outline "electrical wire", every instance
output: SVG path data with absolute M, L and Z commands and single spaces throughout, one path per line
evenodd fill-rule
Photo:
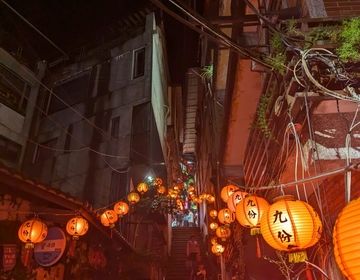
M 37 28 L 29 21 L 16 10 L 4 0 L 0 0 L 5 6 L 6 6 L 20 18 L 33 29 L 47 41 L 56 49 L 61 53 L 64 55 L 65 59 L 69 59 L 69 58 L 68 54 L 59 47 L 50 39 Z
M 242 189 L 247 190 L 254 190 L 258 191 L 275 189 L 291 187 L 296 185 L 297 184 L 301 184 L 326 178 L 334 176 L 340 174 L 344 173 L 350 170 L 354 170 L 358 169 L 360 165 L 360 160 L 359 162 L 353 163 L 347 166 L 340 168 L 331 170 L 314 176 L 310 176 L 306 178 L 295 181 L 275 185 L 271 185 L 259 187 L 245 187 L 231 180 L 228 181 L 230 182 Z
M 46 215 L 63 216 L 72 216 L 76 215 L 77 211 L 68 211 L 72 213 L 68 213 L 52 212 L 46 212 L 30 211 L 14 210 L 4 209 L 0 209 L 0 212 L 11 213 L 11 215 L 16 214 L 22 215 L 33 214 L 35 213 L 37 215 Z
M 167 0 L 176 7 L 182 12 L 188 16 L 203 27 L 205 29 L 217 37 L 220 38 L 223 43 L 227 46 L 238 52 L 243 55 L 251 59 L 268 68 L 274 68 L 269 64 L 267 63 L 263 60 L 255 56 L 254 54 L 250 53 L 248 49 L 244 48 L 241 47 L 232 41 L 233 40 L 220 31 L 215 30 L 215 28 L 204 22 L 204 19 L 201 19 L 198 15 L 194 15 L 194 14 L 188 11 L 182 6 L 176 2 L 172 0 Z M 160 6 L 156 4 L 157 1 L 153 1 L 151 2 L 155 2 L 155 5 Z M 163 6 L 159 8 L 163 9 Z
M 334 55 L 332 52 L 326 49 L 320 48 L 312 48 L 303 52 L 302 55 L 301 59 L 302 63 L 302 67 L 307 77 L 312 83 L 314 85 L 324 93 L 338 99 L 360 103 L 360 97 L 354 94 L 351 96 L 346 96 L 338 93 L 325 87 L 318 82 L 313 76 L 310 71 L 307 61 L 312 52 L 315 52 L 315 55 L 319 56 L 319 52 L 324 52 L 329 55 Z

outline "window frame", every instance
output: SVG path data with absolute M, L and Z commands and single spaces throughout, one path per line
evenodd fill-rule
M 132 80 L 134 80 L 142 77 L 145 76 L 145 68 L 146 54 L 146 50 L 145 46 L 138 48 L 133 50 L 132 61 Z M 144 53 L 143 64 L 142 72 L 139 72 L 138 69 L 138 59 L 139 55 L 142 51 Z

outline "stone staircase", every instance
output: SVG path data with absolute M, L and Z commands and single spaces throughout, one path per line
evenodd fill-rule
M 190 238 L 191 235 L 194 235 L 199 243 L 201 249 L 201 242 L 202 244 L 201 238 L 200 231 L 198 227 L 176 227 L 172 229 L 172 242 L 171 255 L 169 259 L 166 280 L 189 280 L 190 271 L 186 267 L 186 246 L 187 242 Z

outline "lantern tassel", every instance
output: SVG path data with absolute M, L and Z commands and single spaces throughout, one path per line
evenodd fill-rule
M 306 279 L 309 280 L 313 280 L 313 276 L 312 271 L 308 263 L 306 263 L 306 271 L 305 269 L 306 273 Z
M 24 265 L 29 271 L 31 268 L 31 263 L 30 259 L 31 261 L 32 248 L 30 247 L 25 247 L 24 263 Z
M 262 254 L 261 253 L 260 241 L 258 235 L 256 237 L 256 254 L 257 258 L 261 258 Z
M 69 257 L 73 257 L 75 256 L 76 242 L 77 240 L 74 238 L 73 238 L 70 243 L 68 251 L 68 255 Z
M 293 252 L 289 253 L 288 258 L 290 263 L 295 263 L 306 262 L 304 261 L 308 260 L 306 251 L 296 251 L 298 252 Z

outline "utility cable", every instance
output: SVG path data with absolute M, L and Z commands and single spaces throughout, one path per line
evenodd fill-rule
M 5 6 L 6 6 L 20 18 L 33 29 L 47 41 L 55 48 L 61 53 L 64 55 L 65 59 L 69 59 L 69 58 L 68 54 L 59 47 L 50 39 L 44 34 L 36 27 L 29 21 L 16 10 L 4 0 L 0 0 Z
M 245 187 L 231 180 L 228 181 L 240 188 L 247 190 L 252 190 L 259 191 L 264 190 L 279 189 L 284 188 L 291 187 L 297 184 L 301 184 L 327 178 L 330 177 L 347 172 L 351 170 L 355 170 L 359 168 L 360 164 L 360 160 L 359 162 L 353 163 L 347 166 L 340 168 L 336 169 L 313 176 L 311 176 L 306 178 L 291 182 L 280 184 L 267 186 L 257 187 Z
M 220 31 L 215 31 L 214 27 L 210 27 L 206 22 L 205 24 L 203 19 L 201 19 L 197 14 L 196 16 L 191 13 L 184 8 L 176 2 L 171 0 L 168 0 L 168 1 L 196 22 L 201 25 L 201 26 L 212 34 L 219 38 L 223 44 L 231 48 L 241 54 L 251 59 L 268 68 L 272 68 L 272 66 L 267 63 L 266 62 L 250 53 L 249 52 L 246 48 L 243 48 L 238 45 L 232 41 L 232 39 L 227 36 Z M 162 3 L 157 0 L 151 0 L 156 6 L 163 10 L 167 13 L 174 17 L 174 15 L 170 13 L 168 9 L 165 9 L 164 5 Z M 178 20 L 180 19 L 175 18 Z

